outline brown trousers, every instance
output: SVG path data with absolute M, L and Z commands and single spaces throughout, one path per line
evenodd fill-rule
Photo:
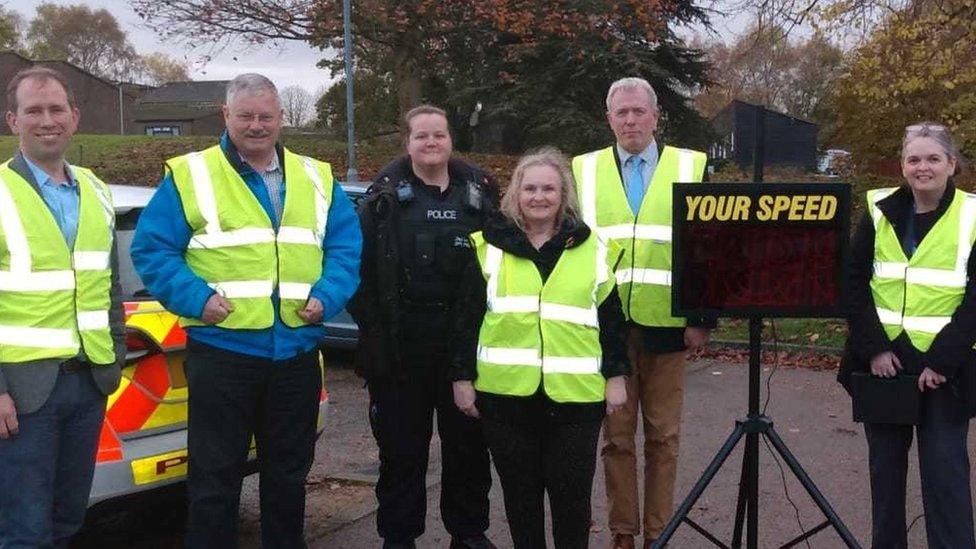
M 673 513 L 674 494 L 684 387 L 685 351 L 660 354 L 648 352 L 644 347 L 639 332 L 634 330 L 628 340 L 628 352 L 633 371 L 627 382 L 627 403 L 624 408 L 606 417 L 604 427 L 604 444 L 601 451 L 605 469 L 610 531 L 616 534 L 640 534 L 641 530 L 637 483 L 637 466 L 635 436 L 637 428 L 638 406 L 640 409 L 644 434 L 644 502 L 643 525 L 646 539 L 657 539 Z

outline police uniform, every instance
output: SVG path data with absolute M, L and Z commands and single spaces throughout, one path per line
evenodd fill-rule
M 479 422 L 462 414 L 454 405 L 449 370 L 451 307 L 459 291 L 460 273 L 470 247 L 468 234 L 480 229 L 492 202 L 486 176 L 471 166 L 452 160 L 450 182 L 444 191 L 424 183 L 411 172 L 408 157 L 403 157 L 381 173 L 360 211 L 366 242 L 363 261 L 363 284 L 350 309 L 361 328 L 360 373 L 367 379 L 370 395 L 370 423 L 380 451 L 380 478 L 377 486 L 379 534 L 388 542 L 408 544 L 425 531 L 426 480 L 433 415 L 436 409 L 442 456 L 441 512 L 447 530 L 456 541 L 481 536 L 488 526 L 488 494 L 491 482 L 489 459 Z M 379 347 L 386 350 L 382 357 L 377 354 Z M 387 222 L 376 220 L 385 213 Z

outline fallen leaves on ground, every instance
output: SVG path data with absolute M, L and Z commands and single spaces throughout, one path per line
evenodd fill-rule
M 840 357 L 836 355 L 804 351 L 763 351 L 761 358 L 762 365 L 777 365 L 783 368 L 804 368 L 818 371 L 835 370 L 839 367 Z M 749 363 L 749 349 L 745 348 L 717 347 L 709 347 L 693 355 L 691 359 L 709 359 L 732 363 Z

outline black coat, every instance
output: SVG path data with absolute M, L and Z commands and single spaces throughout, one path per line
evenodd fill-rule
M 870 358 L 886 351 L 893 351 L 908 373 L 919 373 L 927 367 L 947 378 L 951 390 L 964 401 L 971 413 L 976 412 L 976 343 L 976 252 L 971 252 L 967 266 L 968 280 L 963 300 L 952 316 L 950 323 L 941 330 L 928 350 L 922 353 L 915 349 L 904 332 L 893 341 L 889 340 L 878 317 L 869 284 L 873 274 L 875 231 L 870 215 L 867 211 L 863 216 L 852 238 L 850 251 L 847 310 L 849 334 L 837 379 L 850 392 L 850 374 L 855 371 L 870 371 Z M 954 196 L 955 186 L 950 182 L 937 209 L 930 213 L 916 215 L 912 221 L 914 199 L 910 187 L 903 186 L 886 198 L 878 202 L 878 208 L 892 225 L 906 253 L 910 256 L 912 236 L 908 227 L 915 226 L 915 238 L 919 241 L 947 210 Z
M 455 306 L 456 314 L 452 336 L 454 341 L 453 376 L 454 380 L 473 380 L 477 378 L 476 357 L 479 331 L 487 309 L 486 284 L 475 252 L 472 248 L 462 276 L 462 286 L 465 290 Z M 523 231 L 499 215 L 488 221 L 483 232 L 486 241 L 508 253 L 532 260 L 545 283 L 565 249 L 577 246 L 591 237 L 591 229 L 582 223 L 564 224 L 560 231 L 538 250 L 534 248 Z M 529 420 L 526 416 L 541 412 L 554 416 L 560 423 L 576 423 L 602 419 L 605 407 L 603 403 L 556 403 L 547 398 L 541 383 L 534 397 L 517 397 L 480 393 L 476 404 L 482 414 L 497 421 L 512 423 Z M 602 358 L 601 372 L 605 378 L 631 374 L 631 366 L 626 354 L 626 325 L 617 291 L 615 287 L 598 309 Z
M 367 379 L 378 379 L 401 375 L 402 345 L 400 326 L 401 297 L 400 280 L 401 265 L 397 231 L 399 211 L 399 203 L 396 193 L 396 186 L 405 179 L 414 176 L 409 156 L 403 156 L 395 159 L 380 171 L 357 208 L 363 234 L 363 244 L 360 286 L 346 307 L 359 326 L 359 339 L 355 361 L 356 373 Z M 497 189 L 490 175 L 475 165 L 452 157 L 448 167 L 451 180 L 474 183 L 482 192 L 484 217 L 490 215 L 497 206 Z

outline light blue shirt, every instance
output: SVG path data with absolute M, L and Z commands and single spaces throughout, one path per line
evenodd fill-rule
M 78 184 L 66 162 L 64 168 L 68 178 L 66 183 L 61 184 L 57 183 L 42 169 L 33 163 L 27 156 L 23 155 L 24 160 L 30 169 L 39 188 L 43 199 L 51 212 L 64 237 L 69 249 L 73 249 L 77 233 L 80 198 Z
M 648 189 L 659 159 L 659 155 L 657 147 L 656 141 L 652 140 L 648 147 L 637 155 L 629 153 L 618 144 L 616 146 L 621 168 L 626 169 L 628 159 L 633 156 L 640 156 L 644 161 L 642 169 L 643 190 L 642 197 L 645 195 Z

